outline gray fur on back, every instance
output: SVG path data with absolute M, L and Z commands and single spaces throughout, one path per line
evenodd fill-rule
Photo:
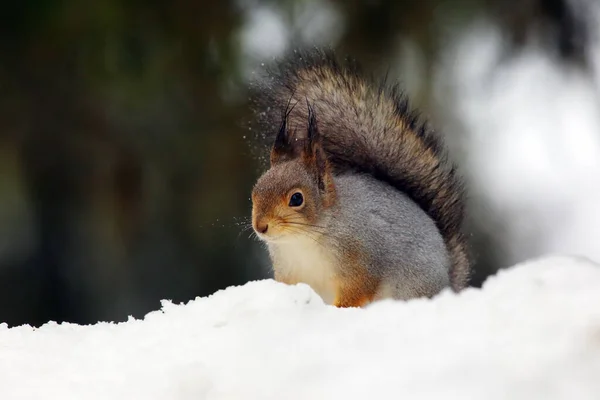
M 376 298 L 392 297 L 398 299 L 406 299 L 422 296 L 432 296 L 450 284 L 449 278 L 450 258 L 442 237 L 433 220 L 416 204 L 404 194 L 391 186 L 366 174 L 347 173 L 334 178 L 338 198 L 338 202 L 328 213 L 327 223 L 332 238 L 322 237 L 325 242 L 341 238 L 364 247 L 365 251 L 358 251 L 363 257 L 362 264 L 369 270 L 371 276 L 379 278 L 381 282 Z M 343 250 L 346 246 L 333 243 L 327 243 L 334 252 Z

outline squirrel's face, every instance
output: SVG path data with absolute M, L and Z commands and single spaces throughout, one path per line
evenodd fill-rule
M 313 109 L 308 105 L 308 124 L 306 137 L 300 138 L 290 135 L 287 129 L 285 116 L 271 152 L 271 167 L 257 182 L 252 192 L 252 221 L 253 227 L 259 238 L 269 241 L 279 241 L 297 235 L 307 235 L 314 239 L 323 230 L 318 226 L 324 210 L 335 202 L 335 189 L 327 158 L 322 148 Z
M 301 161 L 290 161 L 274 166 L 265 173 L 257 182 L 252 192 L 252 225 L 259 238 L 268 241 L 277 241 L 286 239 L 294 235 L 303 234 L 313 236 L 320 231 L 317 227 L 321 213 L 326 204 L 326 200 L 319 191 L 318 184 L 313 177 L 309 174 Z

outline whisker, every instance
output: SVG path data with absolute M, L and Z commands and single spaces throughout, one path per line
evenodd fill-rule
M 289 219 L 287 218 L 294 220 L 305 220 L 305 218 L 301 216 L 294 212 L 281 216 L 282 219 Z M 333 215 L 330 215 L 329 218 L 336 219 L 337 221 L 337 216 Z
M 239 240 L 240 236 L 245 232 L 252 228 L 252 225 L 250 224 L 247 225 L 242 227 L 239 232 L 236 238 L 236 241 Z
M 315 232 L 309 231 L 311 230 L 302 229 L 296 226 L 289 226 L 289 225 L 284 227 L 284 228 L 296 233 L 299 233 L 314 240 L 322 246 L 324 247 L 322 248 L 327 248 L 324 243 L 318 240 L 320 236 L 321 237 L 331 237 L 331 235 L 330 235 L 326 232 L 319 231 Z M 327 242 L 328 246 L 333 244 L 334 245 L 336 244 Z
M 258 236 L 255 231 L 252 230 L 248 237 L 250 239 L 254 238 L 255 239 L 259 241 L 261 241 L 261 240 Z
M 288 226 L 283 229 L 302 235 L 312 240 L 319 245 L 325 248 L 323 244 L 314 237 L 312 236 L 307 232 L 297 228 Z
M 310 227 L 322 229 L 327 229 L 327 227 L 319 225 L 306 223 L 294 221 L 295 220 L 288 220 L 283 222 L 297 225 Z
M 324 237 L 331 237 L 331 235 L 327 232 L 323 230 L 315 229 L 306 229 L 302 226 L 301 225 L 289 224 L 290 226 L 288 227 L 293 228 L 294 228 L 298 231 L 300 231 L 308 235 L 309 234 L 313 236 L 313 237 L 317 237 L 321 236 Z

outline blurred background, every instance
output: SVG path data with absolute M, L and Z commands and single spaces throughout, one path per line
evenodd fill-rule
M 472 285 L 478 286 L 497 269 L 549 253 L 578 254 L 600 262 L 600 96 L 600 52 L 598 3 L 584 0 L 204 0 L 142 1 L 94 0 L 31 0 L 4 4 L 0 43 L 0 323 L 40 325 L 50 320 L 83 323 L 123 320 L 159 308 L 159 300 L 186 301 L 226 287 L 270 276 L 268 260 L 260 244 L 250 238 L 242 223 L 250 214 L 249 191 L 263 167 L 253 156 L 248 84 L 266 63 L 294 46 L 327 45 L 355 58 L 369 70 L 386 73 L 400 81 L 420 109 L 447 138 L 452 157 L 459 163 L 470 187 L 468 230 L 476 263 Z

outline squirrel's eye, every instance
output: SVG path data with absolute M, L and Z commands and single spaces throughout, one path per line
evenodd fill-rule
M 289 204 L 290 207 L 300 207 L 303 203 L 303 195 L 299 192 L 297 192 L 293 194 L 290 199 Z

